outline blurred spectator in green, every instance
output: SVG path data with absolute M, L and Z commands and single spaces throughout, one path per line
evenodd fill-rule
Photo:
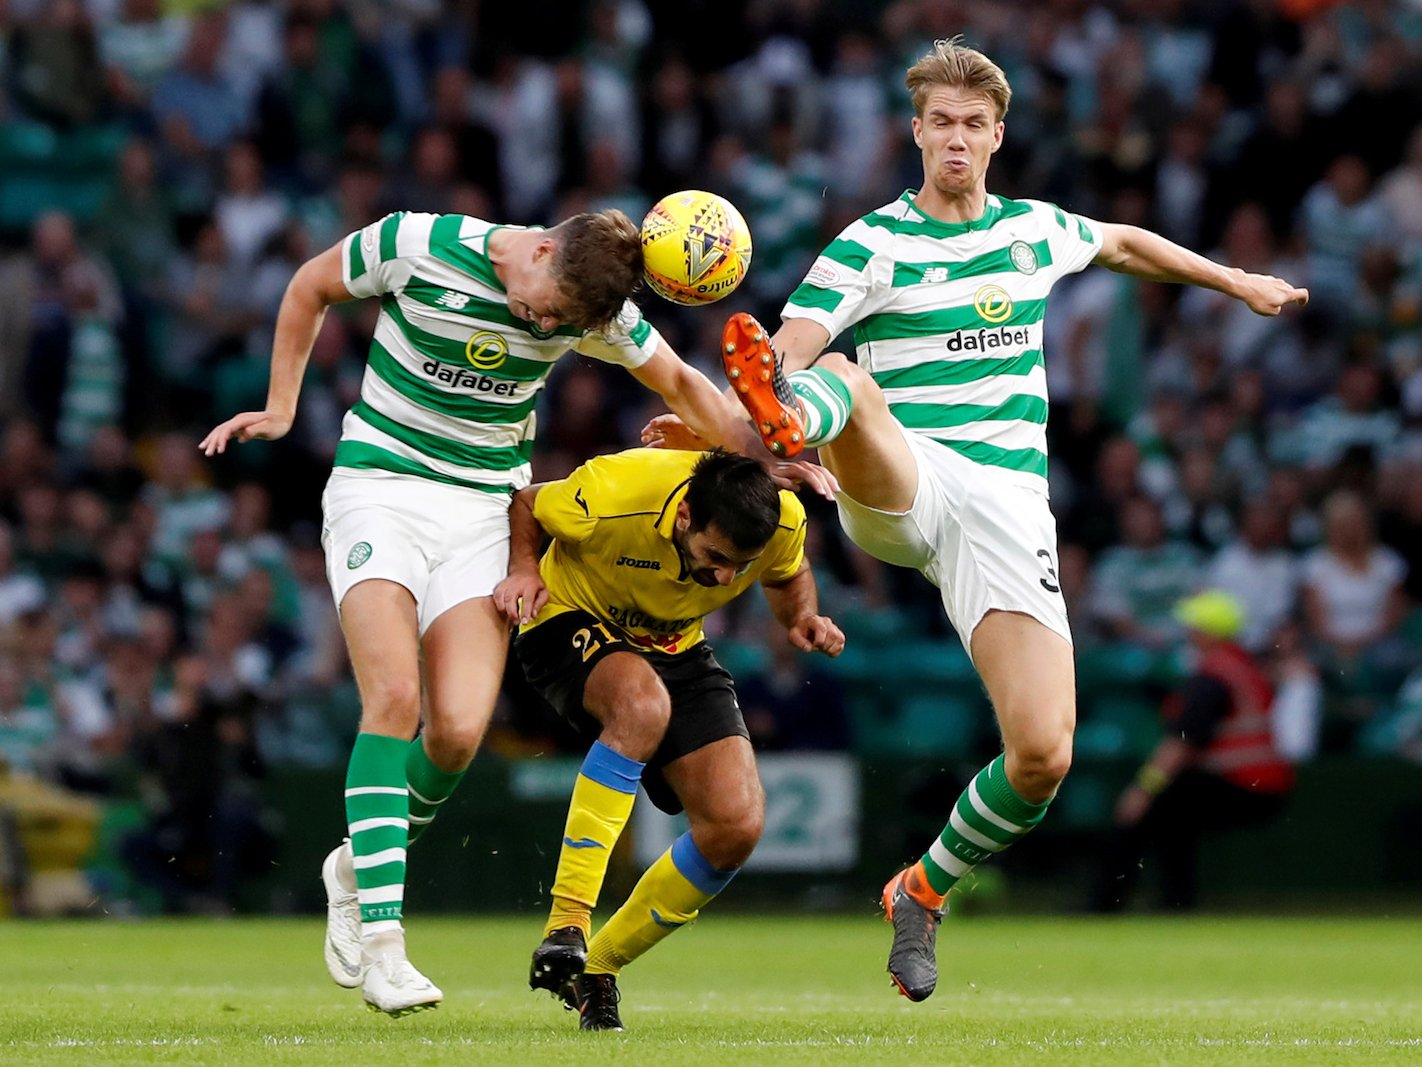
M 21 772 L 39 775 L 48 774 L 55 760 L 61 725 L 55 707 L 42 691 L 29 684 L 16 657 L 7 649 L 0 652 L 0 767 L 7 772 Z
M 257 323 L 258 315 L 247 272 L 231 256 L 219 225 L 208 219 L 199 226 L 190 251 L 184 251 L 170 264 L 168 291 L 171 304 L 168 337 L 158 364 L 161 387 L 167 390 L 167 410 L 184 411 L 190 416 L 209 409 L 212 378 L 208 368 L 228 356 L 241 353 L 247 331 Z
M 256 101 L 255 139 L 264 159 L 273 167 L 280 181 L 313 184 L 329 176 L 330 163 L 337 157 L 341 140 L 341 122 L 347 107 L 350 71 L 342 67 L 329 52 L 323 50 L 319 23 L 305 12 L 293 11 L 288 13 L 282 37 L 283 60 L 262 85 Z
M 218 67 L 226 31 L 224 17 L 218 12 L 207 12 L 193 19 L 181 64 L 163 77 L 152 93 L 151 114 L 161 134 L 165 165 L 172 182 L 170 187 L 181 211 L 202 210 L 213 193 L 212 168 L 216 155 L 245 129 L 248 121 L 247 107 L 239 93 Z
M 28 250 L 0 266 L 0 415 L 13 411 L 17 400 L 37 419 L 51 441 L 56 431 L 70 359 L 77 302 L 83 315 L 93 314 L 113 322 L 120 316 L 119 292 L 107 267 L 86 252 L 79 241 L 72 218 L 61 211 L 40 214 L 33 225 Z
M 115 423 L 123 416 L 128 373 L 117 330 L 117 307 L 103 307 L 96 277 L 80 274 L 71 279 L 67 295 L 71 318 L 68 358 L 58 401 L 56 437 L 61 450 L 69 455 L 82 454 L 100 427 Z
M 63 129 L 87 126 L 100 118 L 104 102 L 104 77 L 92 24 L 81 0 L 49 0 L 36 19 L 18 24 L 9 43 L 9 63 L 15 101 L 30 117 Z
M 58 722 L 59 732 L 52 770 L 60 783 L 79 792 L 107 793 L 112 789 L 114 765 L 122 755 L 122 739 L 114 734 L 112 719 L 97 683 L 62 666 L 57 655 L 58 628 L 52 611 L 38 610 L 22 616 L 17 627 L 17 652 L 26 706 L 43 709 Z
M 1333 393 L 1309 407 L 1287 435 L 1280 434 L 1275 443 L 1275 458 L 1302 464 L 1321 475 L 1337 464 L 1351 448 L 1367 449 L 1375 462 L 1387 458 L 1400 442 L 1401 422 L 1397 409 L 1385 402 L 1383 377 L 1379 368 L 1372 363 L 1355 362 L 1342 369 Z
M 187 16 L 164 12 L 161 0 L 123 0 L 119 14 L 102 25 L 99 32 L 99 41 L 109 98 L 132 114 L 140 114 L 149 102 L 153 89 L 177 64 L 186 46 L 189 28 Z
M 1176 603 L 1197 587 L 1201 574 L 1199 552 L 1189 544 L 1168 540 L 1159 504 L 1146 496 L 1137 496 L 1127 501 L 1122 508 L 1122 543 L 1101 553 L 1093 580 L 1090 609 L 1096 620 L 1111 637 L 1159 651 L 1176 645 L 1185 634 L 1173 610 Z
M 751 143 L 758 147 L 740 160 L 734 170 L 735 189 L 728 191 L 749 224 L 754 240 L 754 266 L 745 283 L 752 296 L 777 310 L 787 294 L 796 287 L 823 245 L 821 226 L 827 206 L 824 194 L 827 176 L 823 158 L 800 138 L 795 118 L 786 105 L 775 113 L 765 134 Z
M 1357 284 L 1359 261 L 1364 248 L 1387 237 L 1388 221 L 1381 204 L 1371 196 L 1371 179 L 1365 163 L 1356 156 L 1341 156 L 1330 163 L 1323 179 L 1309 190 L 1300 208 L 1300 220 L 1307 251 L 1307 279 L 1312 299 L 1334 314 L 1343 314 Z
M 11 526 L 0 518 L 0 633 L 2 633 L 22 615 L 43 606 L 47 596 L 44 584 L 36 574 L 26 567 L 17 565 L 14 548 L 14 537 Z
M 184 433 L 166 433 L 158 440 L 151 480 L 144 490 L 143 499 L 154 511 L 156 524 L 151 552 L 160 559 L 179 561 L 189 555 L 191 538 L 199 531 L 216 529 L 225 525 L 230 517 L 232 505 L 227 495 L 210 486 L 206 470 L 200 465 L 194 441 Z

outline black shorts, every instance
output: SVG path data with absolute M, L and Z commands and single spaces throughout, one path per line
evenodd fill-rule
M 585 612 L 571 610 L 520 635 L 515 642 L 516 653 L 530 684 L 590 743 L 601 734 L 601 724 L 583 708 L 584 686 L 595 664 L 613 652 L 631 652 L 642 656 L 658 674 L 670 694 L 671 714 L 665 736 L 643 772 L 642 783 L 655 806 L 671 815 L 680 812 L 683 806 L 661 773 L 666 764 L 725 737 L 749 737 L 729 673 L 719 664 L 705 641 L 682 653 L 668 654 L 647 650 L 629 642 L 619 630 Z

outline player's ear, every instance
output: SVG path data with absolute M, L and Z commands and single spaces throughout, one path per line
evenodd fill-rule
M 1003 142 L 1005 130 L 1005 123 L 999 119 L 995 126 L 995 137 L 993 146 L 991 151 L 994 153 L 999 150 Z
M 689 505 L 684 499 L 678 503 L 676 515 L 677 517 L 675 525 L 680 530 L 685 531 L 690 529 L 691 525 L 691 517 Z
M 917 147 L 922 148 L 922 120 L 919 116 L 915 116 L 912 120 L 912 131 L 914 141 Z

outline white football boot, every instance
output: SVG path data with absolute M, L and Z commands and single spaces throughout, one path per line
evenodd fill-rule
M 363 985 L 363 996 L 370 1010 L 384 1012 L 392 1016 L 397 1017 L 437 1007 L 444 997 L 442 991 L 410 964 L 403 953 L 391 951 L 379 955 L 367 965 Z
M 350 840 L 346 840 L 327 856 L 322 866 L 322 880 L 326 890 L 328 910 L 324 950 L 325 963 L 333 981 L 345 988 L 356 988 L 362 984 L 366 968 L 362 960 L 361 939 L 361 920 Z

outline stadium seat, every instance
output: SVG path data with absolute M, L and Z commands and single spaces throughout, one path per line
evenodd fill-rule
M 1159 704 L 1143 692 L 1126 690 L 1112 694 L 1095 694 L 1079 703 L 1079 723 L 1076 734 L 1075 747 L 1078 756 L 1097 759 L 1144 758 L 1153 750 L 1161 735 Z
M 84 223 L 95 217 L 111 185 L 115 160 L 129 134 L 120 126 L 96 126 L 61 134 L 38 122 L 0 124 L 0 229 L 21 233 L 44 211 L 62 210 Z

